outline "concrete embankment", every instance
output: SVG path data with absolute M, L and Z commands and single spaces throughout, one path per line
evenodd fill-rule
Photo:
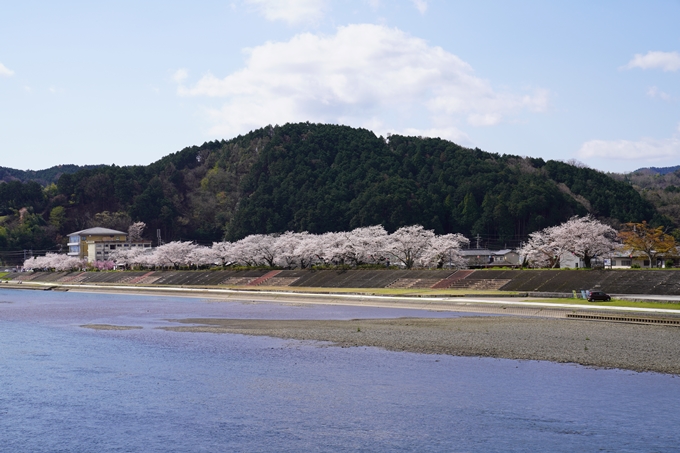
M 238 271 L 228 270 L 206 271 L 141 271 L 12 273 L 2 278 L 17 281 L 62 284 L 145 285 L 183 287 L 231 287 L 254 288 L 262 287 L 321 288 L 368 288 L 472 290 L 477 292 L 498 290 L 531 293 L 537 295 L 542 293 L 547 297 L 556 293 L 567 295 L 582 289 L 599 289 L 612 294 L 645 295 L 680 295 L 680 270 L 450 270 L 277 270 L 256 269 Z

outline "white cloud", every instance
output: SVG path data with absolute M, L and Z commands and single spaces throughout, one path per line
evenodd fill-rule
M 270 21 L 283 21 L 291 25 L 308 22 L 313 22 L 317 21 L 322 17 L 325 4 L 325 0 L 246 0 L 248 3 L 253 4 L 266 19 Z
M 9 77 L 11 77 L 13 74 L 14 76 L 14 71 L 11 70 L 5 66 L 1 63 L 0 64 L 0 76 Z
M 172 77 L 175 82 L 179 84 L 183 83 L 187 78 L 188 76 L 188 71 L 185 69 L 178 69 L 173 75 Z
M 219 109 L 209 109 L 208 113 L 215 125 L 211 133 L 234 135 L 268 124 L 282 124 L 286 122 L 307 121 L 362 125 L 376 120 L 396 130 L 414 127 L 423 130 L 448 131 L 449 136 L 458 134 L 456 127 L 462 121 L 474 126 L 492 125 L 523 111 L 544 111 L 548 104 L 548 91 L 539 89 L 527 94 L 496 92 L 489 82 L 475 75 L 471 67 L 455 55 L 396 29 L 383 26 L 363 24 L 340 27 L 334 35 L 299 34 L 286 42 L 269 42 L 248 51 L 249 55 L 244 68 L 221 79 L 209 73 L 192 86 L 184 86 L 184 73 L 179 77 L 178 94 L 185 96 L 225 97 L 228 101 Z
M 412 0 L 413 3 L 416 8 L 420 13 L 421 15 L 426 13 L 425 12 L 427 11 L 428 5 L 426 0 Z
M 648 51 L 646 55 L 636 54 L 634 57 L 624 68 L 629 69 L 635 68 L 648 69 L 661 69 L 665 71 L 676 71 L 680 69 L 680 53 L 676 52 Z
M 671 95 L 660 90 L 655 86 L 651 86 L 647 91 L 647 95 L 652 98 L 658 98 L 666 101 L 670 101 L 673 99 Z
M 587 159 L 592 158 L 601 158 L 621 160 L 659 160 L 669 158 L 676 158 L 680 157 L 680 140 L 677 136 L 667 139 L 658 140 L 649 138 L 645 138 L 638 141 L 620 140 L 611 141 L 601 140 L 592 140 L 584 143 L 577 153 L 579 157 Z

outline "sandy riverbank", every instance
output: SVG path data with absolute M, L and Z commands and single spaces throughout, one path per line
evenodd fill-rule
M 514 298 L 495 298 L 488 300 L 459 297 L 455 298 L 399 297 L 339 294 L 311 294 L 270 291 L 243 291 L 184 288 L 164 288 L 81 285 L 63 286 L 59 288 L 78 292 L 132 294 L 199 298 L 208 303 L 273 303 L 293 305 L 335 305 L 514 315 L 497 317 L 465 317 L 453 319 L 421 319 L 330 321 L 319 320 L 308 321 L 201 319 L 183 319 L 184 326 L 166 328 L 172 330 L 193 332 L 236 333 L 302 340 L 326 341 L 341 346 L 373 346 L 390 350 L 434 354 L 477 356 L 576 363 L 591 366 L 680 374 L 680 327 L 565 319 L 568 313 L 605 312 L 622 315 L 633 312 L 662 317 L 677 316 L 677 310 L 616 307 L 580 306 Z M 83 327 L 100 330 L 122 330 L 136 327 L 94 323 Z M 185 311 L 180 317 L 190 316 L 191 311 Z
M 581 321 L 562 319 L 533 319 L 510 317 L 463 317 L 451 319 L 433 319 L 411 318 L 376 320 L 326 321 L 309 320 L 289 321 L 276 320 L 184 319 L 175 321 L 193 325 L 164 328 L 168 330 L 186 332 L 232 333 L 275 337 L 286 339 L 324 341 L 340 347 L 372 346 L 395 351 L 405 351 L 417 353 L 491 357 L 527 360 L 543 360 L 565 363 L 576 363 L 587 366 L 680 374 L 680 328 L 676 327 Z

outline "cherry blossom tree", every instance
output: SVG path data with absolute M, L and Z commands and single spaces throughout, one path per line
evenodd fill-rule
M 559 263 L 559 259 L 564 250 L 559 249 L 559 244 L 553 240 L 552 231 L 555 227 L 550 227 L 543 230 L 535 232 L 530 234 L 528 240 L 520 247 L 519 252 L 521 259 L 531 267 L 546 267 L 555 268 Z
M 353 230 L 348 234 L 347 249 L 345 253 L 346 259 L 356 265 L 365 263 L 376 264 L 386 261 L 389 255 L 388 246 L 389 235 L 381 224 L 376 226 L 364 227 Z
M 469 241 L 460 234 L 437 235 L 419 225 L 401 228 L 389 235 L 381 225 L 354 229 L 349 232 L 331 232 L 317 235 L 306 232 L 299 233 L 289 232 L 272 235 L 251 235 L 235 242 L 214 242 L 211 247 L 201 247 L 189 242 L 172 242 L 153 249 L 130 248 L 116 251 L 112 256 L 118 265 L 150 267 L 208 266 L 214 264 L 226 265 L 236 263 L 247 266 L 279 266 L 287 268 L 306 268 L 316 264 L 357 265 L 369 263 L 380 264 L 394 258 L 409 269 L 415 265 L 443 267 L 448 261 L 454 266 L 462 268 L 465 264 L 459 253 L 461 246 Z
M 112 260 L 96 260 L 91 264 L 93 268 L 98 269 L 96 270 L 104 271 L 113 270 L 115 266 L 115 262 Z
M 317 256 L 319 260 L 326 264 L 331 263 L 340 265 L 344 265 L 347 261 L 352 259 L 352 254 L 348 234 L 345 232 L 329 232 L 316 236 L 313 241 L 317 244 L 315 246 L 319 248 L 319 252 Z M 313 240 L 309 236 L 306 240 Z
M 249 237 L 253 243 L 254 252 L 258 258 L 258 261 L 265 265 L 271 267 L 275 266 L 276 259 L 279 251 L 277 245 L 276 237 L 273 235 L 253 235 Z
M 191 264 L 195 266 L 202 267 L 214 265 L 220 263 L 220 258 L 218 255 L 218 251 L 213 249 L 212 247 L 200 246 L 196 246 L 189 254 L 188 260 Z
M 621 245 L 616 242 L 617 232 L 612 228 L 588 215 L 580 218 L 576 216 L 560 225 L 548 228 L 532 234 L 526 244 L 521 248 L 520 253 L 528 261 L 538 265 L 545 265 L 556 266 L 560 255 L 568 251 L 584 261 L 585 267 L 589 268 L 594 257 L 605 256 L 617 249 Z
M 162 245 L 156 248 L 153 254 L 154 264 L 158 266 L 167 267 L 173 267 L 177 269 L 181 266 L 191 264 L 190 259 L 191 254 L 197 246 L 192 242 L 173 241 Z
M 302 269 L 312 266 L 315 263 L 323 262 L 323 240 L 320 236 L 311 234 L 304 232 L 300 234 L 298 243 L 294 250 L 294 255 L 296 256 L 298 265 Z
M 34 257 L 27 259 L 24 263 L 23 267 L 28 270 L 42 269 L 45 270 L 53 270 L 59 272 L 81 269 L 85 268 L 86 264 L 85 260 L 63 254 L 48 253 L 44 256 Z
M 235 261 L 232 250 L 233 244 L 227 241 L 221 242 L 214 242 L 211 248 L 213 252 L 218 259 L 218 261 L 223 267 Z
M 564 250 L 570 252 L 583 260 L 586 268 L 590 268 L 592 258 L 599 256 L 605 256 L 616 250 L 620 245 L 616 240 L 617 236 L 617 232 L 611 227 L 595 219 L 592 216 L 588 215 L 584 217 L 573 217 L 568 221 L 558 226 L 554 227 L 551 233 L 556 247 L 560 250 Z
M 263 263 L 261 263 L 256 241 L 253 236 L 248 236 L 234 243 L 233 243 L 231 251 L 233 255 L 234 261 L 241 265 L 250 266 L 256 266 Z
M 457 268 L 463 268 L 467 267 L 467 263 L 460 252 L 463 245 L 469 244 L 469 240 L 460 234 L 445 234 L 447 235 L 433 236 L 430 240 L 428 246 L 419 258 L 421 264 L 425 267 L 432 267 L 442 268 L 448 265 Z
M 137 267 L 151 267 L 153 264 L 150 259 L 153 254 L 153 250 L 149 248 L 133 247 L 129 248 L 117 248 L 111 255 L 111 259 L 119 266 L 128 266 L 132 268 Z
M 276 239 L 276 246 L 278 251 L 278 255 L 274 264 L 287 268 L 293 268 L 297 267 L 300 261 L 296 251 L 299 245 L 310 235 L 306 232 L 300 233 L 296 233 L 289 231 L 279 235 Z
M 432 239 L 435 236 L 433 230 L 426 230 L 420 225 L 403 227 L 389 235 L 386 246 L 386 251 L 404 265 L 407 269 L 411 269 L 414 265 L 423 255 L 429 246 Z

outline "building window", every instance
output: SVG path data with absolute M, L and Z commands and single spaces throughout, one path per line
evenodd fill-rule
M 632 260 L 628 259 L 624 259 L 622 260 L 621 261 L 621 266 L 631 266 L 632 264 Z

